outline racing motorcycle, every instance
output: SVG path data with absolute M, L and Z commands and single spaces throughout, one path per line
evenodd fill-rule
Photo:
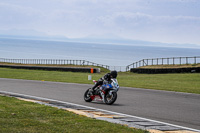
M 102 101 L 107 104 L 110 105 L 114 103 L 116 101 L 117 97 L 117 92 L 119 89 L 119 87 L 117 79 L 110 79 L 112 80 L 111 84 L 107 84 L 101 85 L 95 88 L 92 94 L 90 90 L 92 88 L 87 89 L 85 93 L 84 94 L 84 99 L 86 102 L 97 101 Z M 97 81 L 94 80 L 93 81 L 96 85 Z

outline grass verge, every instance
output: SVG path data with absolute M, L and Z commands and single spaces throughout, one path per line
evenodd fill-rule
M 200 74 L 198 73 L 193 73 L 171 74 L 138 74 L 127 72 L 120 72 L 118 75 L 118 81 L 120 86 L 129 87 L 143 88 L 150 89 L 163 90 L 170 91 L 183 92 L 200 94 Z M 92 84 L 92 81 L 88 80 L 88 75 L 92 75 L 92 79 L 98 80 L 101 77 L 106 73 L 96 73 L 92 74 L 88 73 L 80 73 L 53 71 L 34 70 L 16 69 L 4 68 L 0 68 L 0 77 L 3 78 L 23 79 L 34 80 L 40 80 L 49 81 L 62 82 L 79 83 L 88 84 Z
M 37 133 L 71 132 L 79 132 L 83 133 L 94 132 L 105 132 L 114 133 L 119 132 L 123 133 L 125 132 L 144 133 L 148 131 L 146 131 L 138 130 L 126 127 L 126 126 L 111 123 L 81 116 L 75 114 L 64 110 L 51 107 L 38 104 L 30 102 L 22 101 L 15 98 L 0 96 L 0 132 L 5 133 L 11 133 L 11 132 L 15 133 L 26 132 L 32 133 L 39 132 Z
M 109 72 L 109 70 L 103 67 L 99 66 L 85 65 L 80 65 L 66 64 L 61 65 L 53 64 L 27 64 L 13 63 L 0 62 L 0 65 L 9 65 L 13 66 L 11 65 L 18 66 L 35 66 L 50 67 L 73 67 L 88 68 L 100 68 L 101 70 L 101 72 Z

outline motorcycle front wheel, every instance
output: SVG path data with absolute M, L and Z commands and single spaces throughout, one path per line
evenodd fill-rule
M 92 100 L 90 96 L 89 91 L 90 87 L 89 90 L 88 88 L 84 94 L 84 100 L 87 102 L 91 102 Z
M 110 105 L 114 103 L 116 101 L 117 97 L 117 92 L 112 92 L 110 95 L 110 91 L 106 93 L 108 94 L 105 95 L 105 99 L 104 99 L 106 104 Z

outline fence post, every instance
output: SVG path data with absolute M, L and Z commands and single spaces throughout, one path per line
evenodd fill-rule
M 194 64 L 196 64 L 196 57 L 194 57 Z
M 143 67 L 144 65 L 144 58 L 143 60 Z
M 188 64 L 188 57 L 186 57 L 186 64 Z
M 148 58 L 147 60 L 147 67 L 148 65 Z
M 167 58 L 167 63 L 169 66 L 169 58 Z

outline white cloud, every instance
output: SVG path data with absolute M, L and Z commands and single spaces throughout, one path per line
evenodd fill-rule
M 80 0 L 33 0 L 19 0 L 15 1 L 11 0 L 3 1 L 0 0 L 0 30 L 20 29 L 27 30 L 33 30 L 52 35 L 64 35 L 70 37 L 84 37 L 95 34 L 102 35 L 111 34 L 131 39 L 145 39 L 150 41 L 173 42 L 187 42 L 200 43 L 200 38 L 195 36 L 200 34 L 200 2 L 196 0 L 120 0 Z
M 33 23 L 35 23 L 35 21 L 40 20 L 42 17 L 42 12 L 38 11 L 40 10 L 35 10 L 34 8 L 30 7 L 26 7 L 17 5 L 2 3 L 0 3 L 0 13 L 1 11 L 0 18 L 0 28 L 3 29 L 20 28 L 26 28 L 30 26 L 32 26 Z M 38 15 L 39 14 L 41 15 Z

